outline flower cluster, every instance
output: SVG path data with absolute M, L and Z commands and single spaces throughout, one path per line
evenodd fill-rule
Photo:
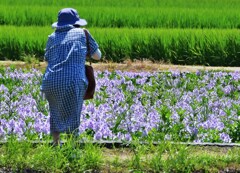
M 80 132 L 91 134 L 97 140 L 105 139 L 110 140 L 131 140 L 136 137 L 143 140 L 151 138 L 156 141 L 167 140 L 171 140 L 201 142 L 239 142 L 240 130 L 240 102 L 239 95 L 240 87 L 239 82 L 240 76 L 240 72 L 222 72 L 198 71 L 195 73 L 174 71 L 166 72 L 144 72 L 138 73 L 117 71 L 111 72 L 107 71 L 99 72 L 95 72 L 97 83 L 95 99 L 85 101 L 83 107 L 81 118 Z M 14 134 L 23 139 L 28 138 L 34 139 L 43 137 L 49 135 L 49 108 L 46 100 L 40 96 L 40 85 L 42 77 L 42 73 L 35 69 L 28 71 L 7 68 L 0 73 L 0 139 L 6 139 L 10 134 Z

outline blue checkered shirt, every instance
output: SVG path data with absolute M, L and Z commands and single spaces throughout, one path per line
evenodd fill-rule
M 85 63 L 87 51 L 86 41 L 86 37 L 84 32 L 82 28 L 76 28 L 70 25 L 68 26 L 60 27 L 48 37 L 48 39 L 45 51 L 45 59 L 48 64 L 45 73 L 43 77 L 41 89 L 45 94 L 47 100 L 48 100 L 50 112 L 50 132 L 70 132 L 77 131 L 80 124 L 80 117 L 83 101 L 83 99 L 88 83 L 85 72 Z M 90 54 L 91 56 L 98 49 L 98 45 L 89 32 Z

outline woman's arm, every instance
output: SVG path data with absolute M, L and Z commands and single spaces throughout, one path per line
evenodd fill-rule
M 84 29 L 84 30 L 86 37 L 88 46 L 89 44 L 88 48 L 89 47 L 88 49 L 90 50 L 89 54 L 92 59 L 96 60 L 100 60 L 101 58 L 102 53 L 101 52 L 99 48 L 98 44 L 89 32 L 88 30 Z

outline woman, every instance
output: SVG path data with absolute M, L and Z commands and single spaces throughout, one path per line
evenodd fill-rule
M 52 24 L 52 27 L 57 29 L 48 38 L 48 39 L 45 51 L 45 60 L 48 64 L 43 79 L 41 89 L 45 96 L 49 104 L 50 114 L 50 131 L 53 137 L 53 141 L 54 145 L 58 145 L 60 141 L 60 133 L 66 133 L 78 135 L 80 122 L 80 116 L 82 108 L 84 95 L 88 84 L 85 72 L 85 65 L 86 55 L 89 54 L 93 59 L 98 60 L 101 58 L 101 53 L 98 47 L 99 46 L 88 31 L 88 37 L 90 52 L 87 52 L 86 36 L 83 30 L 80 26 L 85 26 L 87 23 L 85 19 L 80 19 L 77 10 L 70 8 L 64 8 L 58 12 L 58 21 Z

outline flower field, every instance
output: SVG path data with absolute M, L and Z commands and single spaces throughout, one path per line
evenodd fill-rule
M 162 141 L 168 140 L 173 141 L 210 142 L 220 142 L 227 143 L 231 142 L 240 143 L 240 102 L 239 98 L 240 90 L 240 72 L 233 72 L 199 71 L 195 73 L 174 71 L 166 72 L 156 72 L 152 73 L 148 72 L 96 71 L 97 86 L 95 100 L 85 101 L 81 117 L 80 132 L 90 134 L 95 140 L 116 140 L 131 141 L 132 139 Z M 35 69 L 31 70 L 10 68 L 0 68 L 0 140 L 7 140 L 12 133 L 20 139 L 43 139 L 49 136 L 49 114 L 47 101 L 40 95 L 40 86 L 43 73 Z

